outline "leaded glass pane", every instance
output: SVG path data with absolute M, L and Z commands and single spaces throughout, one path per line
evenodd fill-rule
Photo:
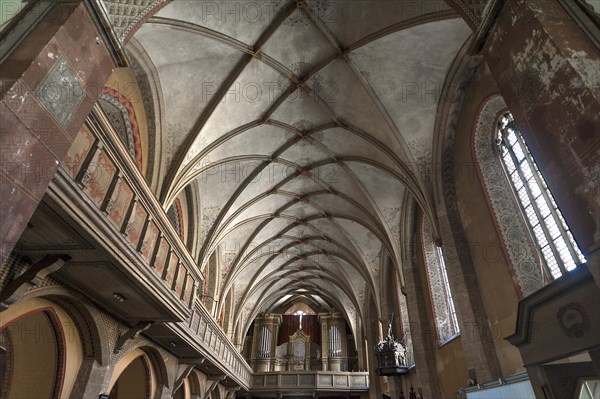
M 532 178 L 528 181 L 528 185 L 534 198 L 537 198 L 541 196 L 541 190 L 535 179 L 536 178 Z M 545 202 L 542 197 L 541 201 Z
M 543 247 L 548 244 L 548 242 L 541 226 L 539 224 L 533 228 L 534 234 L 537 239 L 540 246 L 541 247 Z
M 518 192 L 518 197 L 520 200 L 522 204 L 522 205 L 526 207 L 530 202 L 529 197 L 527 193 L 526 187 L 522 187 Z
M 553 254 L 552 249 L 549 245 L 542 249 L 542 253 L 545 259 L 553 277 L 556 278 L 561 276 L 562 274 L 558 266 L 558 264 Z
M 511 156 L 507 153 L 505 156 L 506 167 L 508 171 L 509 174 L 514 172 L 516 169 L 516 168 L 512 160 L 513 159 L 509 157 Z
M 515 155 L 518 162 L 521 162 L 525 157 L 525 155 L 519 143 L 515 143 L 513 147 L 513 151 Z
M 512 173 L 511 178 L 512 181 L 514 186 L 517 191 L 523 186 L 523 183 L 521 179 L 519 174 L 516 171 Z
M 499 142 L 502 147 L 502 159 L 509 175 L 510 179 L 528 223 L 536 239 L 548 269 L 553 278 L 561 277 L 563 270 L 571 270 L 585 260 L 572 235 L 546 183 L 514 123 L 511 114 L 505 114 L 501 119 L 498 132 Z
M 514 133 L 510 128 L 508 131 L 507 139 L 510 145 L 513 146 L 517 141 L 516 135 Z
M 536 200 L 536 205 L 537 203 L 541 216 L 544 218 L 549 215 L 550 215 L 551 212 L 548 206 L 546 200 L 545 202 L 543 196 L 540 195 Z
M 528 181 L 533 177 L 533 173 L 530 167 L 529 163 L 524 163 L 521 165 L 521 169 L 523 174 L 524 179 Z
M 550 216 L 545 219 L 547 227 L 547 228 L 552 239 L 555 239 L 559 234 L 560 236 L 560 231 L 554 219 Z
M 525 210 L 526 215 L 532 226 L 539 224 L 539 221 L 534 209 L 532 205 L 530 205 L 526 207 Z
M 555 241 L 556 248 L 564 265 L 567 270 L 571 270 L 575 268 L 576 264 L 572 258 L 566 243 L 563 237 L 559 236 Z

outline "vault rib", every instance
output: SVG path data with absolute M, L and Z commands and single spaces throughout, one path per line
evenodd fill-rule
M 246 255 L 239 263 L 231 267 L 224 286 L 224 290 L 228 290 L 237 276 L 257 258 L 251 259 L 251 257 L 258 249 L 280 237 L 298 225 L 294 223 L 291 223 L 274 236 L 264 242 L 255 249 Z M 347 259 L 347 255 L 343 255 L 336 252 L 328 251 L 324 251 L 324 253 L 339 257 L 353 266 L 365 279 L 373 284 L 372 278 L 367 267 L 360 267 L 365 265 L 363 259 L 356 258 L 354 254 L 347 248 L 329 236 L 327 241 L 334 243 L 337 247 L 342 248 L 352 257 Z M 276 254 L 272 255 L 260 265 L 259 269 L 263 269 L 279 255 L 289 248 L 300 244 L 297 242 L 293 242 L 278 250 Z M 317 233 L 321 233 L 320 237 L 322 238 L 323 234 L 318 228 L 307 223 L 306 226 Z M 346 236 L 345 229 L 338 225 L 341 233 Z M 360 254 L 360 248 L 355 246 L 355 242 L 351 241 L 354 245 L 356 252 Z M 245 249 L 239 253 L 244 254 Z
M 343 49 L 343 53 L 346 54 L 369 44 L 372 42 L 401 30 L 408 29 L 423 24 L 431 22 L 437 22 L 443 20 L 461 18 L 456 11 L 452 9 L 448 9 L 420 15 L 406 20 L 400 21 L 387 27 L 373 33 L 349 45 Z
M 205 241 L 200 251 L 200 259 L 205 259 L 200 269 L 203 269 L 204 265 L 207 261 L 203 256 L 208 253 L 208 249 L 212 246 L 215 238 L 215 231 L 221 223 L 224 217 L 240 195 L 256 176 L 269 164 L 276 161 L 268 161 L 263 161 L 245 180 L 234 192 L 231 197 L 220 211 L 218 215 L 210 229 Z M 394 171 L 390 171 L 386 166 L 367 158 L 359 157 L 345 157 L 335 160 L 325 160 L 314 163 L 301 169 L 301 174 L 308 172 L 316 168 L 324 165 L 337 163 L 346 159 L 363 162 L 380 168 L 384 170 L 388 170 L 390 174 L 396 178 L 400 183 L 404 185 L 401 178 Z M 296 177 L 300 172 L 296 172 L 296 175 L 291 175 L 284 179 L 269 191 L 273 191 L 283 186 L 287 181 Z M 311 174 L 312 178 L 326 188 L 330 192 L 334 192 L 328 184 Z M 367 195 L 366 197 L 369 201 L 373 209 L 377 209 L 377 205 L 373 201 L 372 197 Z M 366 189 L 361 185 L 356 186 L 364 193 Z M 387 241 L 386 246 L 391 253 L 392 248 Z M 345 169 L 346 172 L 352 173 L 349 169 Z M 296 165 L 291 162 L 290 165 Z M 384 239 L 380 241 L 386 242 Z
M 266 276 L 259 283 L 254 286 L 249 286 L 249 287 L 240 303 L 244 303 L 249 298 L 253 296 L 258 292 L 262 292 L 255 306 L 259 310 L 263 308 L 262 304 L 266 295 L 270 293 L 271 288 L 278 282 L 284 279 L 288 279 L 292 280 L 292 276 L 299 273 L 294 273 L 284 276 L 278 276 L 279 271 L 274 271 Z M 328 278 L 319 277 L 319 280 L 324 280 L 328 281 L 337 287 L 349 297 L 355 307 L 359 307 L 357 305 L 358 301 L 355 295 L 348 295 L 348 293 L 353 291 L 348 282 L 340 279 L 329 271 L 323 270 L 324 274 L 332 276 Z M 317 277 L 305 277 L 302 282 L 297 282 L 303 286 L 312 279 L 317 279 Z M 263 290 L 263 286 L 267 286 Z M 315 292 L 320 292 L 320 290 Z
M 322 211 L 325 211 L 309 198 L 311 197 L 326 194 L 333 195 L 345 201 L 367 215 L 373 224 L 378 225 L 378 219 L 359 203 L 348 196 L 341 192 L 332 193 L 326 190 L 309 193 L 300 197 L 290 192 L 290 197 L 294 198 L 272 214 L 277 214 L 283 212 L 287 208 L 292 206 L 300 202 L 306 203 L 306 204 Z M 218 237 L 229 233 L 231 229 L 224 230 L 230 223 L 244 211 L 260 201 L 272 195 L 283 195 L 281 190 L 271 193 L 263 193 L 256 196 L 242 205 L 226 220 L 222 223 L 222 227 L 217 233 Z
M 237 79 L 254 57 L 248 54 L 245 54 L 217 91 L 206 108 L 194 124 L 191 130 L 192 133 L 187 136 L 179 150 L 177 151 L 179 155 L 178 160 L 171 166 L 170 170 L 167 174 L 165 181 L 170 189 L 162 193 L 170 192 L 171 182 L 177 175 L 184 161 L 185 157 L 206 123 L 226 94 L 230 87 Z M 296 8 L 295 3 L 289 3 L 286 7 L 282 9 L 275 19 L 271 23 L 258 39 L 253 48 L 255 54 L 260 48 L 272 35 L 275 31 Z M 160 201 L 164 201 L 164 196 Z
M 188 137 L 182 147 L 181 154 L 186 154 L 193 144 L 200 131 L 228 89 L 252 58 L 257 58 L 281 74 L 288 77 L 295 87 L 282 95 L 277 100 L 255 123 L 259 124 L 265 121 L 292 92 L 297 89 L 297 85 L 309 80 L 317 73 L 344 54 L 368 44 L 373 41 L 397 31 L 428 22 L 457 17 L 456 11 L 446 10 L 427 14 L 394 24 L 370 35 L 352 44 L 347 49 L 343 49 L 337 39 L 311 10 L 303 6 L 302 10 L 328 40 L 336 47 L 337 51 L 314 67 L 303 77 L 297 80 L 294 74 L 287 68 L 260 50 L 262 46 L 285 20 L 292 13 L 297 9 L 292 5 L 287 12 L 279 14 L 280 19 L 276 19 L 264 32 L 253 47 L 243 43 L 231 37 L 204 27 L 191 23 L 174 20 L 168 18 L 156 17 L 151 18 L 149 22 L 174 27 L 193 32 L 215 39 L 241 51 L 247 55 L 242 59 L 246 61 L 233 79 L 228 77 L 214 98 L 219 97 L 219 101 L 215 101 L 214 107 L 211 103 L 203 113 L 210 112 L 205 118 L 201 116 L 191 131 L 196 132 Z M 181 175 L 181 166 L 185 156 L 181 156 L 175 169 L 170 171 L 165 181 L 169 184 L 169 194 L 180 190 L 173 190 L 172 181 Z M 324 110 L 337 122 L 340 118 L 310 87 L 304 86 L 304 88 L 310 90 Z M 164 203 L 169 203 L 172 198 L 163 198 Z M 407 148 L 400 143 L 405 152 Z M 399 133 L 395 131 L 395 137 Z M 190 160 L 190 164 L 195 162 Z
M 406 169 L 405 165 L 388 147 L 368 133 L 357 127 L 347 123 L 334 124 L 330 123 L 315 127 L 303 133 L 301 130 L 285 123 L 273 120 L 269 120 L 267 123 L 273 126 L 277 126 L 281 128 L 303 137 L 309 137 L 315 133 L 333 128 L 341 128 L 367 141 L 383 152 L 387 154 L 391 160 L 395 163 L 404 176 L 403 182 L 415 196 L 422 207 L 426 204 L 426 200 L 418 189 L 418 186 L 414 176 L 410 170 Z M 187 165 L 186 173 L 193 169 L 193 164 L 197 164 L 204 156 L 217 147 L 234 137 L 260 125 L 256 120 L 245 125 L 239 127 L 222 136 L 216 140 L 200 153 Z M 172 190 L 168 198 L 171 202 L 177 193 L 190 183 L 195 178 L 203 172 L 206 168 L 196 170 L 177 183 L 176 189 Z M 323 148 L 327 148 L 333 155 L 333 151 L 323 144 Z M 291 139 L 289 142 L 295 143 L 296 139 Z M 335 154 L 336 159 L 339 159 L 339 155 Z M 184 174 L 182 174 L 181 180 L 184 178 Z M 287 145 L 287 142 L 281 146 Z

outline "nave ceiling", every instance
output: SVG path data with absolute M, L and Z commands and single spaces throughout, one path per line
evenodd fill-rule
M 354 329 L 373 301 L 378 312 L 384 281 L 380 273 L 388 254 L 396 265 L 402 257 L 401 218 L 403 206 L 414 199 L 428 214 L 432 214 L 431 183 L 423 171 L 433 163 L 434 127 L 440 93 L 452 62 L 472 30 L 446 2 L 368 1 L 335 1 L 213 2 L 175 0 L 146 21 L 128 43 L 128 54 L 153 70 L 146 75 L 154 76 L 162 142 L 159 156 L 161 181 L 156 190 L 166 210 L 185 187 L 196 191 L 201 268 L 205 270 L 213 253 L 219 258 L 219 304 L 233 288 L 236 320 L 244 330 L 258 313 L 270 310 L 299 297 L 316 306 L 341 309 Z

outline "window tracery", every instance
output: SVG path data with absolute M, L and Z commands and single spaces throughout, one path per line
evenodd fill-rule
M 502 161 L 510 183 L 541 255 L 548 277 L 555 279 L 572 270 L 578 265 L 586 261 L 573 237 L 536 163 L 516 125 L 511 113 L 505 113 L 498 122 L 497 135 L 497 143 L 500 149 Z

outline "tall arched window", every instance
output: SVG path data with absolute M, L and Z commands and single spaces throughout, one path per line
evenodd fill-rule
M 429 223 L 425 217 L 422 224 L 422 242 L 430 293 L 432 301 L 435 322 L 438 335 L 439 343 L 443 344 L 459 334 L 459 327 L 455 307 L 450 288 L 445 264 L 441 247 L 437 246 L 434 242 Z
M 572 235 L 552 195 L 510 113 L 504 113 L 498 122 L 497 135 L 497 144 L 499 144 L 502 161 L 518 202 L 539 250 L 548 275 L 552 279 L 557 278 L 586 261 Z

